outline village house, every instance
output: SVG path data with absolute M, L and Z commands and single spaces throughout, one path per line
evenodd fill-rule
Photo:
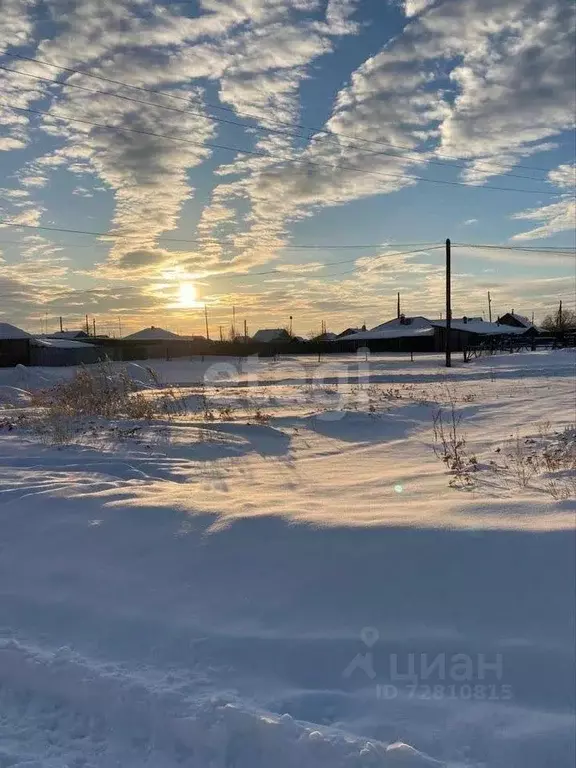
M 0 367 L 12 367 L 20 364 L 25 365 L 29 365 L 30 361 L 30 344 L 32 337 L 25 331 L 11 324 L 4 322 L 0 322 Z
M 291 341 L 291 337 L 287 330 L 282 328 L 275 329 L 261 329 L 256 332 L 251 340 L 258 343 L 286 343 Z
M 529 318 L 518 314 L 512 310 L 512 312 L 506 313 L 498 318 L 497 322 L 502 325 L 518 328 L 523 328 L 527 332 L 534 334 L 539 333 L 536 327 Z
M 366 331 L 352 334 L 340 340 L 359 346 L 366 346 L 373 351 L 440 352 L 445 348 L 446 320 L 431 320 L 423 316 L 408 317 L 401 315 Z M 510 335 L 521 335 L 527 332 L 528 328 L 503 325 L 485 321 L 480 317 L 465 317 L 453 318 L 451 322 L 451 346 L 453 351 L 460 351 L 469 346 L 479 343 L 483 340 Z

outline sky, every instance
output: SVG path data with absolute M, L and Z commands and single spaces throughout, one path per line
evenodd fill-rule
M 494 315 L 511 310 L 540 319 L 561 301 L 573 309 L 576 283 L 575 237 L 576 10 L 571 0 L 168 0 L 0 0 L 0 319 L 34 331 L 79 327 L 87 313 L 96 319 L 99 331 L 117 335 L 155 324 L 182 333 L 204 333 L 206 305 L 211 335 L 230 328 L 234 306 L 237 325 L 246 320 L 249 329 L 288 326 L 304 336 L 325 324 L 333 332 L 365 323 L 370 327 L 395 316 L 397 291 L 405 313 L 439 317 L 444 307 L 444 239 L 453 240 L 453 314 L 488 315 L 487 291 L 491 292 Z

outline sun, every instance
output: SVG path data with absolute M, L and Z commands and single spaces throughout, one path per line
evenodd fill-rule
M 198 306 L 196 286 L 190 282 L 181 282 L 179 285 L 179 306 L 183 308 L 192 308 Z

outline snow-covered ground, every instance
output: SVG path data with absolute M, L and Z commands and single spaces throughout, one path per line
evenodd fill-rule
M 207 359 L 154 363 L 157 378 L 142 363 L 124 366 L 146 397 L 169 400 L 169 413 L 151 422 L 92 418 L 56 427 L 39 409 L 36 393 L 74 375 L 74 369 L 0 369 L 0 768 L 360 768 L 436 766 L 491 768 L 567 768 L 575 762 L 574 699 L 576 360 L 573 350 L 497 356 L 445 370 L 439 356 L 337 356 L 323 359 L 235 360 Z M 450 454 L 453 417 L 459 461 L 456 471 Z

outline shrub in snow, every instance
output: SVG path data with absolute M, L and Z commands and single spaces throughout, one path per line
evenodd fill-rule
M 474 484 L 472 474 L 477 468 L 477 460 L 475 456 L 470 456 L 467 451 L 467 441 L 461 427 L 462 415 L 457 412 L 453 401 L 447 418 L 444 411 L 441 407 L 436 413 L 433 420 L 434 434 L 434 452 L 445 464 L 452 475 L 449 484 L 454 487 L 463 488 L 472 488 Z
M 100 418 L 109 419 L 151 420 L 157 416 L 171 413 L 169 406 L 173 399 L 168 391 L 158 398 L 153 397 L 148 391 L 143 391 L 125 370 L 119 369 L 108 363 L 102 363 L 89 367 L 82 367 L 68 380 L 61 381 L 51 388 L 42 390 L 34 395 L 34 403 L 38 408 L 37 429 L 53 443 L 67 443 L 76 435 L 94 426 L 93 421 Z

